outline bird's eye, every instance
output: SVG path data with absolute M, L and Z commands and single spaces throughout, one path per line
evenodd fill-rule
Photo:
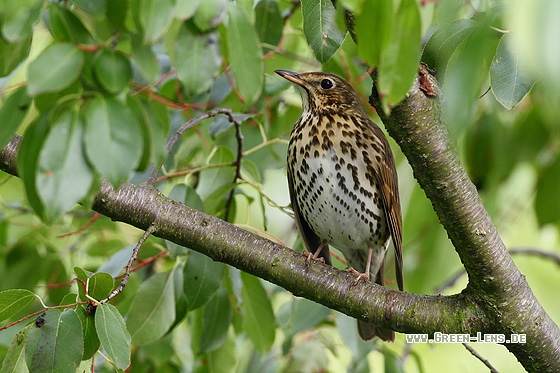
M 333 84 L 332 80 L 328 79 L 323 79 L 320 84 L 323 89 L 328 89 L 332 88 L 334 84 Z

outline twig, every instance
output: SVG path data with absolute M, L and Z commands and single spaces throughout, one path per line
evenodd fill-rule
M 207 111 L 184 123 L 181 126 L 173 135 L 169 141 L 167 145 L 167 150 L 165 159 L 169 156 L 175 144 L 179 139 L 183 133 L 205 119 L 216 116 L 220 114 L 227 114 L 231 121 L 234 121 L 232 114 L 231 108 L 214 108 L 214 109 Z M 154 185 L 156 181 L 158 173 L 162 166 L 164 161 L 162 163 L 154 167 L 147 182 L 148 185 Z
M 81 227 L 74 231 L 64 234 L 57 236 L 57 238 L 64 238 L 78 234 L 84 231 L 92 224 L 102 215 L 98 213 L 95 213 L 88 222 Z
M 279 210 L 292 218 L 294 217 L 292 210 L 287 206 L 283 206 L 274 201 L 274 200 L 263 191 L 259 184 L 248 180 L 240 175 L 239 179 L 242 183 L 251 187 L 256 190 L 263 199 L 271 206 Z
M 164 257 L 168 254 L 168 250 L 162 250 L 157 254 L 145 260 L 144 260 L 139 264 L 130 270 L 131 273 L 135 272 L 144 267 L 152 263 L 158 259 Z M 115 279 L 124 278 L 125 274 L 124 272 L 123 274 L 116 277 L 115 278 Z
M 17 320 L 5 325 L 2 327 L 0 327 L 0 331 L 6 330 L 7 329 L 19 323 L 29 319 L 35 316 L 39 315 L 52 309 L 61 309 L 70 308 L 79 305 L 84 305 L 88 303 L 86 302 L 76 302 L 76 303 L 54 306 L 48 306 L 48 307 L 43 304 L 44 308 L 24 316 L 21 318 Z
M 224 59 L 223 66 L 224 64 L 224 72 L 228 82 L 232 90 L 232 91 L 241 103 L 245 103 L 246 101 L 244 97 L 241 94 L 235 85 L 235 84 L 232 77 L 231 77 L 229 69 L 227 65 L 227 63 Z
M 560 256 L 552 252 L 549 252 L 534 248 L 526 247 L 520 247 L 507 250 L 512 255 L 530 255 L 539 257 L 544 259 L 548 259 L 560 266 Z M 454 274 L 451 278 L 441 285 L 436 289 L 436 294 L 440 294 L 446 289 L 454 285 L 457 280 L 466 273 L 464 269 L 461 269 Z
M 489 361 L 484 358 L 475 350 L 470 346 L 466 343 L 462 343 L 463 346 L 474 356 L 487 366 L 490 370 L 490 372 L 495 373 L 499 373 L 497 369 L 492 366 Z
M 517 254 L 531 255 L 551 260 L 560 266 L 560 257 L 558 254 L 537 249 L 528 247 L 520 247 L 514 248 L 509 250 L 510 254 L 514 255 Z
M 237 147 L 237 154 L 235 162 L 235 174 L 233 182 L 234 185 L 241 176 L 241 163 L 243 155 L 243 142 L 244 138 L 241 130 L 241 126 L 242 122 L 234 118 L 231 112 L 228 116 L 230 121 L 234 123 L 236 133 Z M 229 214 L 231 209 L 231 205 L 234 197 L 235 188 L 232 188 L 229 194 L 228 199 L 225 206 L 225 215 L 226 221 L 229 221 Z
M 222 163 L 215 163 L 184 170 L 170 173 L 159 177 L 156 180 L 158 183 L 165 180 L 173 178 L 187 175 L 205 170 L 214 168 L 231 167 L 235 167 L 235 162 L 224 162 Z
M 288 140 L 280 138 L 272 138 L 274 139 L 267 140 L 257 145 L 252 148 L 245 151 L 243 155 L 248 155 L 253 153 L 270 145 L 277 143 L 283 143 L 287 145 L 288 144 Z
M 108 296 L 104 299 L 99 302 L 101 303 L 105 303 L 109 301 L 121 292 L 127 284 L 130 273 L 130 271 L 132 264 L 136 259 L 140 248 L 150 235 L 156 231 L 156 227 L 152 224 L 145 232 L 134 248 L 131 256 L 125 268 L 125 272 L 123 276 L 122 280 L 118 287 Z
M 463 267 L 462 269 L 458 270 L 453 276 L 437 288 L 435 292 L 436 294 L 440 294 L 446 289 L 454 285 L 457 280 L 465 274 L 466 274 L 466 272 Z
M 297 10 L 300 6 L 301 5 L 300 1 L 292 1 L 292 6 L 283 12 L 285 13 L 281 15 L 284 19 L 286 23 L 287 22 Z
M 493 87 L 489 86 L 488 86 L 487 90 L 479 96 L 479 99 L 484 97 L 491 89 Z

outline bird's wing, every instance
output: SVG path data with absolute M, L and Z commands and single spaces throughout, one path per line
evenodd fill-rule
M 302 215 L 299 209 L 297 200 L 295 196 L 293 180 L 289 167 L 288 168 L 287 176 L 288 182 L 290 198 L 295 220 L 297 226 L 306 248 L 311 253 L 315 253 L 321 242 L 320 238 L 314 233 Z M 323 248 L 318 256 L 324 259 L 325 263 L 332 266 L 329 247 L 328 246 Z
M 391 152 L 389 143 L 380 128 L 374 124 L 374 129 L 376 136 L 382 142 L 384 153 L 381 158 L 379 166 L 379 170 L 381 197 L 384 209 L 387 219 L 388 228 L 393 241 L 395 254 L 396 278 L 399 290 L 403 291 L 403 271 L 402 248 L 402 222 L 400 200 L 398 192 L 398 179 L 394 160 Z

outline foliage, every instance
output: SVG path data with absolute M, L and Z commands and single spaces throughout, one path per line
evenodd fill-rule
M 0 148 L 17 132 L 24 135 L 18 158 L 19 179 L 0 174 L 0 323 L 0 347 L 1 371 L 71 372 L 84 369 L 176 372 L 181 371 L 368 371 L 373 367 L 392 371 L 432 369 L 436 364 L 460 364 L 475 372 L 482 365 L 458 346 L 405 346 L 401 335 L 393 346 L 360 342 L 351 319 L 307 300 L 294 298 L 279 288 L 185 248 L 152 237 L 145 242 L 126 289 L 109 303 L 96 305 L 113 291 L 140 233 L 93 214 L 88 207 L 102 180 L 113 184 L 146 182 L 152 165 L 164 164 L 156 187 L 175 200 L 291 245 L 296 233 L 286 209 L 287 193 L 283 173 L 288 133 L 301 112 L 299 96 L 272 72 L 278 68 L 298 71 L 325 70 L 343 76 L 358 89 L 365 102 L 372 86 L 365 65 L 377 67 L 386 112 L 406 96 L 421 60 L 436 70 L 444 91 L 448 123 L 472 178 L 508 246 L 536 246 L 558 253 L 560 154 L 558 150 L 558 84 L 554 42 L 558 6 L 551 0 L 533 4 L 519 0 L 504 8 L 500 1 L 439 2 L 357 0 L 317 1 L 243 0 L 44 1 L 0 2 Z M 405 255 L 405 289 L 417 293 L 459 292 L 464 281 L 440 290 L 440 286 L 462 268 L 422 191 L 416 185 L 405 159 L 397 152 L 403 206 Z M 551 285 L 560 281 L 559 269 L 541 259 L 521 257 L 517 262 L 552 318 L 560 321 L 560 309 Z M 225 116 L 206 119 L 187 130 L 167 157 L 167 138 L 184 122 L 214 107 L 229 107 L 240 126 Z M 501 371 L 521 368 L 500 346 L 476 346 Z M 344 8 L 353 12 L 357 45 L 346 31 Z M 298 239 L 292 247 L 302 249 Z

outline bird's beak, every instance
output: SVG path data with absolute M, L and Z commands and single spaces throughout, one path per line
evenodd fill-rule
M 300 86 L 304 86 L 305 82 L 300 78 L 299 74 L 291 71 L 285 70 L 275 70 L 275 74 L 276 73 L 282 77 L 295 84 Z

